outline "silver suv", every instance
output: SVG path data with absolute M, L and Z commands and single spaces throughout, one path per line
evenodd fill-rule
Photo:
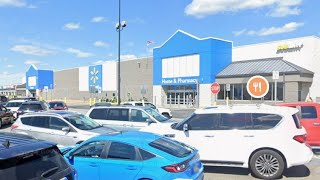
M 137 130 L 150 126 L 160 127 L 169 125 L 176 122 L 162 115 L 157 111 L 151 108 L 144 107 L 138 106 L 101 106 L 99 107 L 93 107 L 85 114 L 89 117 L 93 119 L 99 123 L 118 130 L 130 130 L 128 131 Z
M 111 133 L 115 131 L 109 127 L 104 127 L 86 116 L 78 113 L 66 111 L 49 111 L 47 112 L 43 112 L 29 113 L 22 116 L 18 118 L 11 128 L 11 131 L 17 133 L 29 135 L 35 138 L 49 141 L 57 143 L 63 146 L 73 145 L 81 142 L 86 140 L 94 136 L 105 133 Z

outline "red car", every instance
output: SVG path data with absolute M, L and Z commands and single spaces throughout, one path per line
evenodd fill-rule
M 0 108 L 0 128 L 3 126 L 1 125 L 13 123 L 15 118 L 14 119 L 13 113 L 7 110 L 7 108 L 1 105 Z
M 53 101 L 48 103 L 50 104 L 49 105 L 50 109 L 57 110 L 68 110 L 68 108 L 66 104 L 67 103 L 65 103 L 62 101 Z
M 282 103 L 277 105 L 282 106 L 284 106 L 298 108 L 299 110 L 299 116 L 301 124 L 306 130 L 307 132 L 307 137 L 306 142 L 314 149 L 319 149 L 320 147 L 320 105 L 319 103 L 307 102 L 297 102 L 295 103 Z

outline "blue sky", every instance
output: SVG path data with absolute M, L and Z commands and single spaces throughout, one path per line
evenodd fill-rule
M 201 38 L 208 37 L 215 37 L 234 41 L 235 46 L 297 37 L 313 35 L 320 35 L 319 11 L 320 1 L 314 0 L 201 0 L 122 0 L 122 20 L 127 20 L 127 25 L 122 32 L 121 51 L 122 59 L 127 59 L 152 55 L 151 47 L 162 45 L 178 28 Z M 118 0 L 0 0 L 0 85 L 6 85 L 20 83 L 25 72 L 31 64 L 35 64 L 39 69 L 49 69 L 58 70 L 95 64 L 104 61 L 117 59 L 117 33 L 115 29 L 115 24 L 118 19 Z M 155 43 L 147 47 L 146 41 L 151 41 Z

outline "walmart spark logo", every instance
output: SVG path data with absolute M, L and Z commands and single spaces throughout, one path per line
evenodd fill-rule
M 94 67 L 92 71 L 89 73 L 91 73 L 91 77 L 90 80 L 93 81 L 94 84 L 97 84 L 95 83 L 99 80 L 98 73 L 99 75 L 99 71 Z

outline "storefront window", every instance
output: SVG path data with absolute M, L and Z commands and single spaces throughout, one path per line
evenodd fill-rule
M 277 83 L 277 100 L 283 101 L 283 83 Z
M 242 84 L 235 84 L 233 85 L 234 89 L 234 100 L 242 100 Z
M 251 100 L 251 97 L 247 90 L 246 85 L 247 84 L 243 84 L 243 88 L 242 86 L 243 92 L 243 100 Z
M 218 99 L 220 100 L 224 100 L 225 98 L 225 84 L 221 84 L 220 86 L 220 90 L 218 94 Z
M 267 94 L 265 95 L 263 99 L 266 100 L 272 100 L 273 98 L 273 84 L 271 83 L 269 83 L 269 90 Z

